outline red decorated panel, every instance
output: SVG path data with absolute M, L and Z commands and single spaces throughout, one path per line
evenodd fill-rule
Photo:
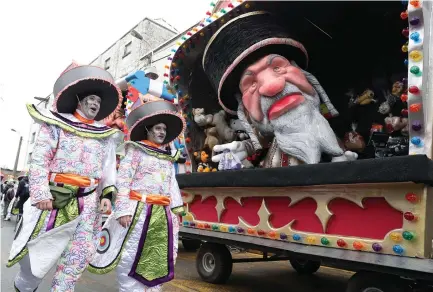
M 392 230 L 402 228 L 403 224 L 403 213 L 390 206 L 384 198 L 364 198 L 363 203 L 364 209 L 352 202 L 344 199 L 339 198 L 331 201 L 328 205 L 328 209 L 333 213 L 332 217 L 328 221 L 326 233 L 344 236 L 350 236 L 377 239 L 383 239 L 387 233 Z
M 202 201 L 202 196 L 198 195 L 196 195 L 193 200 L 189 205 L 189 211 L 194 214 L 195 219 L 199 221 L 216 222 L 218 222 L 218 217 L 216 207 L 217 201 L 215 197 L 209 197 Z
M 375 239 L 383 239 L 390 230 L 402 228 L 403 224 L 403 219 L 402 212 L 396 210 L 386 202 L 385 198 L 364 198 L 363 203 L 364 209 L 351 201 L 340 198 L 335 199 L 328 203 L 328 208 L 332 214 L 326 226 L 326 231 L 323 230 L 320 220 L 316 214 L 317 206 L 317 202 L 312 198 L 305 198 L 289 207 L 291 200 L 289 197 L 266 197 L 265 201 L 267 208 L 270 213 L 269 222 L 273 228 L 281 228 L 293 221 L 291 228 L 294 230 L 304 232 L 323 233 L 335 235 L 359 237 Z M 220 220 L 218 222 L 217 205 L 217 201 L 215 197 L 208 197 L 202 201 L 202 196 L 196 195 L 193 201 L 189 205 L 189 209 L 198 221 L 215 222 L 237 225 L 240 217 L 249 225 L 254 226 L 258 225 L 260 220 L 258 213 L 264 197 L 257 197 L 241 198 L 241 204 L 234 199 L 229 197 L 225 199 L 225 208 L 222 212 Z
M 253 197 L 249 198 L 242 198 L 241 200 L 242 204 L 240 204 L 235 200 L 231 198 L 225 198 L 225 209 L 222 214 L 220 222 L 230 224 L 239 224 L 238 216 L 240 217 L 248 224 L 254 226 L 259 224 L 260 219 L 257 213 L 261 206 L 263 199 L 262 197 Z
M 277 197 L 273 198 L 266 198 L 265 201 L 268 209 L 271 214 L 269 222 L 273 228 L 282 228 L 293 220 L 295 220 L 291 227 L 295 230 L 307 232 L 323 233 L 323 229 L 319 219 L 315 214 L 317 208 L 317 204 L 315 200 L 311 198 L 306 198 L 289 207 L 291 200 L 287 197 Z

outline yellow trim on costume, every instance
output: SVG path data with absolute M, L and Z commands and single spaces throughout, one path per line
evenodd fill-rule
M 174 156 L 157 152 L 147 148 L 133 141 L 128 141 L 124 143 L 124 145 L 129 144 L 131 144 L 138 148 L 142 150 L 147 154 L 158 158 L 161 159 L 170 161 L 174 162 L 178 160 L 180 156 L 181 153 L 178 149 L 176 152 Z
M 106 196 L 111 193 L 116 194 L 117 194 L 117 188 L 114 186 L 107 186 L 109 187 L 105 187 L 102 191 L 102 195 L 101 196 L 102 198 Z
M 46 117 L 37 111 L 35 109 L 32 104 L 27 104 L 27 109 L 29 113 L 34 119 L 48 124 L 51 125 L 57 126 L 64 130 L 75 134 L 78 136 L 86 138 L 90 138 L 101 139 L 108 137 L 119 132 L 121 132 L 117 129 L 113 128 L 101 133 L 93 133 L 82 131 L 67 124 L 63 122 L 55 120 L 51 118 Z

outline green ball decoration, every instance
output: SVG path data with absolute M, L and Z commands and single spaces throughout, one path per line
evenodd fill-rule
M 403 234 L 402 233 L 404 239 L 409 241 L 414 239 L 415 237 L 415 236 L 412 232 L 408 231 L 404 231 Z
M 212 230 L 216 231 L 219 230 L 219 226 L 215 224 L 212 225 Z
M 329 244 L 329 240 L 325 237 L 321 238 L 321 243 L 324 245 L 328 245 Z
M 410 72 L 413 74 L 419 74 L 420 72 L 420 68 L 417 66 L 413 66 L 410 68 Z

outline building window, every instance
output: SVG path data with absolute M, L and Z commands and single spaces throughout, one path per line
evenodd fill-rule
M 147 54 L 146 56 L 142 57 L 143 65 L 141 66 L 145 67 L 150 66 L 152 61 L 152 53 Z
M 105 61 L 105 65 L 104 66 L 105 70 L 108 70 L 110 67 L 110 62 L 111 58 L 107 58 Z
M 31 151 L 28 155 L 28 161 L 27 159 L 28 163 L 31 161 L 32 156 L 32 152 Z
M 127 56 L 131 53 L 132 43 L 132 41 L 131 41 L 127 43 L 124 48 L 123 58 Z
M 35 142 L 36 132 L 33 132 L 31 138 L 31 144 L 33 144 Z

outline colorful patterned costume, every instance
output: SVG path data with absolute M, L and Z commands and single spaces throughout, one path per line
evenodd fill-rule
M 125 153 L 119 167 L 116 185 L 119 191 L 117 196 L 115 212 L 109 217 L 102 230 L 101 242 L 96 255 L 89 266 L 89 270 L 94 273 L 101 274 L 108 273 L 117 267 L 118 282 L 121 292 L 150 291 L 160 291 L 162 284 L 173 279 L 174 275 L 174 266 L 177 255 L 177 251 L 179 224 L 177 214 L 183 211 L 183 203 L 178 185 L 175 176 L 174 162 L 180 157 L 179 150 L 173 155 L 167 152 L 149 145 L 149 143 L 128 141 L 124 147 Z M 123 228 L 116 219 L 126 215 L 133 215 L 132 222 L 129 228 Z M 152 194 L 156 197 L 168 197 L 170 201 L 169 205 L 158 204 L 158 202 L 149 202 L 149 198 Z M 171 129 L 169 124 L 166 129 Z M 181 132 L 181 126 L 177 135 Z
M 98 211 L 100 199 L 106 196 L 111 197 L 115 193 L 116 167 L 115 149 L 124 137 L 119 130 L 110 128 L 99 122 L 88 122 L 78 110 L 73 114 L 61 113 L 40 109 L 28 104 L 28 112 L 41 126 L 33 151 L 29 172 L 30 199 L 24 205 L 24 213 L 12 246 L 7 266 L 11 267 L 19 261 L 21 268 L 14 282 L 16 291 L 35 291 L 45 275 L 58 262 L 52 285 L 51 291 L 74 291 L 75 284 L 96 252 L 101 224 L 101 215 Z M 39 202 L 50 199 L 58 202 L 58 197 L 53 197 L 51 188 L 61 187 L 72 192 L 64 207 L 43 211 L 33 206 Z

